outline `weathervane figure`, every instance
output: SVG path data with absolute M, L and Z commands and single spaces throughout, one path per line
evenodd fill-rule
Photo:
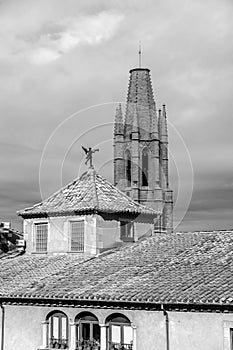
M 84 151 L 86 155 L 86 160 L 85 162 L 86 166 L 89 160 L 90 164 L 90 168 L 93 168 L 93 153 L 94 153 L 100 150 L 98 149 L 92 149 L 90 146 L 89 149 L 86 148 L 82 146 L 82 148 Z

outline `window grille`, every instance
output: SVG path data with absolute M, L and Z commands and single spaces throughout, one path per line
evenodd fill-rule
M 80 221 L 75 221 L 71 222 L 71 251 L 83 252 L 84 250 L 84 220 Z
M 36 252 L 46 252 L 47 250 L 48 231 L 48 224 L 46 223 L 42 224 L 37 224 L 35 225 L 36 233 L 36 238 L 35 242 L 36 246 Z

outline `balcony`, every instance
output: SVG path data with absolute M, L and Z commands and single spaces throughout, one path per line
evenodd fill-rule
M 88 340 L 81 340 L 77 341 L 76 348 L 76 350 L 100 350 L 100 345 L 98 341 L 94 339 L 90 339 Z
M 108 350 L 133 350 L 133 345 L 132 341 L 130 344 L 119 343 L 109 342 L 108 345 Z
M 48 349 L 68 349 L 69 345 L 68 347 L 68 339 L 63 339 L 65 338 L 61 339 L 52 338 L 49 340 L 49 344 Z

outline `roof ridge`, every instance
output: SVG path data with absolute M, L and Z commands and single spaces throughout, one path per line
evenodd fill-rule
M 94 168 L 92 172 L 89 172 L 89 173 L 91 177 L 91 179 L 93 182 L 92 181 L 94 188 L 94 195 L 95 203 L 94 203 L 97 209 L 98 207 L 99 209 L 99 203 L 97 191 L 96 182 L 96 170 L 95 172 Z
M 155 213 L 157 212 L 153 209 L 142 204 L 135 201 L 130 197 L 123 192 L 118 188 L 116 187 L 109 181 L 101 175 L 96 173 L 96 175 L 100 177 L 100 178 L 106 182 L 114 189 L 119 192 L 122 196 L 123 197 L 133 204 L 139 206 L 137 207 L 153 211 Z
M 232 227 L 231 229 L 218 229 L 214 230 L 216 229 L 210 230 L 201 230 L 185 231 L 179 231 L 173 233 L 177 234 L 207 234 L 224 233 L 229 233 L 233 232 L 233 231 Z
M 138 215 L 143 214 L 156 216 L 157 212 L 153 209 L 142 204 L 138 203 L 128 196 L 118 188 L 114 186 L 111 182 L 99 174 L 93 168 L 85 172 L 80 177 L 75 179 L 49 197 L 45 200 L 31 207 L 19 211 L 18 214 L 22 216 L 43 214 L 63 213 L 73 211 L 77 213 L 86 210 L 106 212 L 125 212 Z

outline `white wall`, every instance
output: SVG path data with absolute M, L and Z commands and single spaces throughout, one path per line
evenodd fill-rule
M 84 252 L 91 254 L 96 254 L 96 220 L 95 215 L 85 215 L 87 216 L 51 217 L 44 219 L 24 219 L 24 238 L 26 241 L 26 249 L 27 253 L 35 253 L 35 224 L 42 223 L 48 223 L 48 240 L 47 253 L 63 253 L 70 252 L 71 241 L 70 222 L 78 220 L 84 220 L 85 229 L 84 238 Z
M 5 328 L 5 345 L 4 350 L 36 350 L 42 345 L 42 329 L 41 322 L 45 320 L 47 314 L 54 309 L 64 311 L 70 322 L 74 321 L 76 315 L 80 312 L 85 311 L 89 311 L 95 314 L 98 319 L 100 324 L 104 324 L 108 315 L 117 312 L 124 314 L 129 318 L 136 330 L 137 350 L 166 350 L 165 318 L 162 311 L 158 311 L 99 309 L 89 309 L 71 308 L 65 307 L 57 308 L 37 306 L 5 306 L 6 311 Z M 231 350 L 229 340 L 229 336 L 230 328 L 233 323 L 233 314 L 218 313 L 190 312 L 169 312 L 170 342 L 170 350 Z

